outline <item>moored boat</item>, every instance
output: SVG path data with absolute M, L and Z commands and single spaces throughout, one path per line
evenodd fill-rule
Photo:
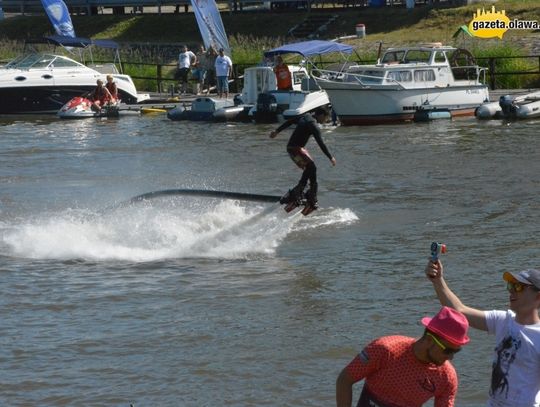
M 119 97 L 126 103 L 137 103 L 141 99 L 137 93 L 134 83 L 128 75 L 121 74 L 114 64 L 95 65 L 87 66 L 63 55 L 44 52 L 31 52 L 12 61 L 0 69 L 0 114 L 55 114 L 67 103 L 72 99 L 95 89 L 97 79 L 105 80 L 106 74 L 111 74 L 117 86 Z M 118 45 L 111 41 L 55 36 L 45 38 L 46 42 L 57 46 L 86 48 L 92 46 L 97 46 L 118 49 Z
M 479 106 L 475 112 L 475 116 L 479 119 L 495 119 L 518 120 L 540 117 L 540 91 L 536 91 L 525 94 L 517 95 L 504 95 L 500 97 L 498 102 L 487 102 Z
M 485 83 L 485 70 L 477 65 L 473 57 L 468 51 L 436 43 L 410 47 L 389 48 L 376 64 L 351 66 L 344 72 L 320 70 L 320 76 L 316 77 L 317 83 L 327 92 L 334 111 L 343 125 L 362 125 L 413 121 L 417 111 L 429 110 L 449 113 L 451 117 L 472 116 L 476 108 L 489 99 L 488 89 Z

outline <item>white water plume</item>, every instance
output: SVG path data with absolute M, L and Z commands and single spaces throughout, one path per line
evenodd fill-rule
M 40 258 L 102 260 L 120 260 L 140 262 L 174 258 L 215 258 L 240 259 L 271 255 L 287 235 L 298 228 L 297 224 L 302 224 L 301 229 L 309 229 L 311 216 L 304 218 L 299 213 L 287 214 L 279 206 L 254 204 L 245 206 L 236 201 L 175 199 L 147 202 L 120 208 L 103 213 L 98 213 L 85 210 L 66 210 L 60 213 L 35 216 L 29 219 L 21 219 L 2 225 L 0 236 L 10 255 L 29 258 Z M 318 221 L 313 227 L 323 224 L 344 222 L 342 214 L 336 214 L 333 221 L 326 216 L 324 222 Z

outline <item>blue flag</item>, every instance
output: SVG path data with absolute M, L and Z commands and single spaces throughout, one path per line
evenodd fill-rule
M 57 34 L 63 36 L 71 37 L 75 37 L 74 29 L 69 12 L 65 3 L 61 0 L 40 0 Z

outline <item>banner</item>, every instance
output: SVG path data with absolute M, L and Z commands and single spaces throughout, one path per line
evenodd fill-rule
M 65 3 L 61 0 L 40 0 L 57 34 L 62 36 L 75 37 L 74 29 L 69 12 Z
M 230 56 L 230 48 L 221 17 L 216 4 L 215 0 L 191 0 L 192 7 L 194 12 L 205 47 L 208 48 L 211 46 L 217 51 L 221 48 L 223 48 L 226 54 Z

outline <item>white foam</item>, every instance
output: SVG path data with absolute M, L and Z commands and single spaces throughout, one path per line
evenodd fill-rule
M 358 218 L 349 210 L 334 209 L 316 212 L 305 218 L 298 214 L 288 214 L 276 205 L 253 205 L 245 206 L 235 201 L 221 201 L 173 200 L 169 202 L 151 202 L 128 206 L 104 213 L 97 213 L 86 210 L 71 210 L 19 220 L 2 226 L 1 239 L 12 255 L 29 258 L 50 259 L 122 260 L 140 262 L 172 258 L 215 258 L 240 259 L 271 255 L 291 231 L 308 229 L 335 223 L 350 223 Z

